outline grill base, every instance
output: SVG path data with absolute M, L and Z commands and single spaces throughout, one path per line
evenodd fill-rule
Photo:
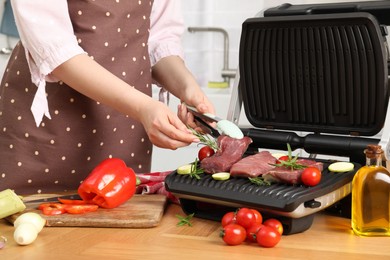
M 219 181 L 215 180 L 208 174 L 203 174 L 199 180 L 191 177 L 187 175 L 183 175 L 173 172 L 166 177 L 165 183 L 167 190 L 171 192 L 180 199 L 181 206 L 187 214 L 193 214 L 197 217 L 220 221 L 224 214 L 229 211 L 234 211 L 238 208 L 242 207 L 246 207 L 258 209 L 265 217 L 276 217 L 282 221 L 285 230 L 285 234 L 292 234 L 302 232 L 306 230 L 311 226 L 315 213 L 327 208 L 340 201 L 351 193 L 351 183 L 356 170 L 360 168 L 360 164 L 354 163 L 354 170 L 346 173 L 337 173 L 329 172 L 327 169 L 330 162 L 324 162 L 324 168 L 321 181 L 316 187 L 308 187 L 301 185 L 292 185 L 277 183 L 267 186 L 257 186 L 245 178 L 234 178 L 224 181 Z

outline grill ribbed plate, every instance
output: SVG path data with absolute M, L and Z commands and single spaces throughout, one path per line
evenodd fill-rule
M 230 204 L 245 205 L 266 210 L 280 212 L 291 212 L 298 208 L 303 203 L 312 201 L 319 197 L 326 195 L 350 183 L 356 170 L 361 166 L 355 163 L 355 170 L 347 173 L 334 173 L 327 170 L 328 163 L 324 163 L 324 168 L 320 184 L 314 187 L 308 187 L 301 185 L 291 185 L 278 183 L 267 186 L 259 186 L 250 182 L 247 178 L 231 178 L 225 181 L 214 180 L 209 174 L 202 174 L 199 180 L 188 175 L 182 175 L 174 172 L 167 176 L 165 181 L 166 189 L 180 197 L 191 197 L 195 199 L 207 201 L 213 201 L 218 204 Z

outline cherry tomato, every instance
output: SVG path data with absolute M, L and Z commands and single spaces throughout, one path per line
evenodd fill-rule
M 301 175 L 301 180 L 304 185 L 309 186 L 315 186 L 320 182 L 321 178 L 321 171 L 318 169 L 314 167 L 308 167 L 304 169 Z
M 283 233 L 283 229 L 284 231 L 282 223 L 278 220 L 273 218 L 272 218 L 265 220 L 263 223 L 263 225 L 272 227 L 276 229 L 282 236 Z
M 211 156 L 214 155 L 215 151 L 210 147 L 209 146 L 205 146 L 201 148 L 198 152 L 198 157 L 199 161 L 202 161 L 203 159 Z
M 246 231 L 241 225 L 235 224 L 228 224 L 221 230 L 220 235 L 225 243 L 229 245 L 238 245 L 245 241 L 246 237 Z
M 221 224 L 223 228 L 225 226 L 232 223 L 236 223 L 236 212 L 228 212 L 222 217 Z
M 251 242 L 256 242 L 256 237 L 258 232 L 263 225 L 264 224 L 260 223 L 257 222 L 255 223 L 247 229 L 246 228 L 247 240 Z
M 281 238 L 281 234 L 274 228 L 269 226 L 263 225 L 260 229 L 256 235 L 256 240 L 259 245 L 265 247 L 272 247 L 276 246 L 279 242 Z
M 254 213 L 253 213 L 252 209 L 246 208 L 241 208 L 237 211 L 236 216 L 236 220 L 237 224 L 238 224 L 245 228 L 245 229 L 248 228 L 256 222 L 256 218 Z
M 289 157 L 290 156 L 287 155 L 279 157 L 277 161 L 276 162 L 278 165 L 280 162 L 281 161 L 289 161 Z
M 255 216 L 255 221 L 256 223 L 260 223 L 261 224 L 263 220 L 262 214 L 257 210 L 255 209 L 251 209 L 253 213 Z
M 84 214 L 82 213 L 92 212 L 97 210 L 99 206 L 98 205 L 88 204 L 81 205 L 73 204 L 75 205 L 68 204 L 65 208 L 66 213 L 73 214 Z

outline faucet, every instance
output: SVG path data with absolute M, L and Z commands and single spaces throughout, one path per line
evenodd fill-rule
M 227 31 L 222 28 L 216 27 L 188 27 L 188 31 L 191 33 L 200 32 L 219 32 L 223 34 L 224 40 L 224 55 L 223 66 L 222 70 L 221 75 L 224 79 L 225 82 L 230 83 L 230 78 L 234 78 L 236 74 L 236 70 L 229 69 L 229 37 Z

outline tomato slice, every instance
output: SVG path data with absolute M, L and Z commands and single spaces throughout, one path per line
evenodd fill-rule
M 87 202 L 83 200 L 78 200 L 58 198 L 58 201 L 62 203 L 62 204 L 73 205 L 83 205 L 87 204 Z
M 66 205 L 65 210 L 67 213 L 72 214 L 81 214 L 89 212 L 92 212 L 97 210 L 99 206 L 98 205 L 90 204 L 86 204 L 82 205 Z

